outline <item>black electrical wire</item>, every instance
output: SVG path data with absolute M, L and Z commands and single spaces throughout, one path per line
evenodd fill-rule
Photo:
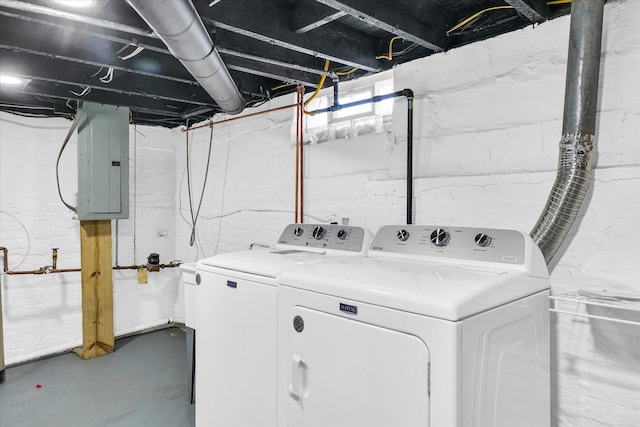
M 186 136 L 186 146 L 187 180 L 189 203 L 191 218 L 191 227 L 190 246 L 194 246 L 196 238 L 196 225 L 197 221 L 204 197 L 205 190 L 208 176 L 211 156 L 213 135 L 213 126 L 211 126 L 210 131 L 209 146 L 204 180 L 201 194 L 196 213 L 194 214 L 192 196 L 190 166 L 189 132 L 185 132 Z M 188 129 L 188 122 L 187 127 Z
M 60 199 L 64 205 L 72 211 L 77 213 L 77 208 L 72 206 L 65 201 L 62 195 L 60 187 L 59 172 L 59 163 L 61 156 L 71 137 L 74 131 L 77 127 L 79 123 L 81 115 L 80 109 L 78 108 L 73 122 L 69 130 L 61 147 L 57 158 L 55 167 L 57 188 Z

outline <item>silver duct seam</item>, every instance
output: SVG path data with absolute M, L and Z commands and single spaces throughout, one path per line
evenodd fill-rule
M 230 114 L 240 113 L 245 108 L 244 100 L 215 47 L 198 13 L 190 0 L 126 0 L 140 16 L 141 16 L 164 43 L 170 51 L 194 77 L 213 99 L 221 109 Z
M 540 248 L 548 265 L 557 252 L 573 225 L 592 182 L 592 171 L 596 148 L 594 141 L 601 47 L 603 16 L 605 0 L 573 0 L 572 4 L 569 43 L 562 136 L 561 140 L 557 176 L 543 212 L 531 232 L 531 236 Z

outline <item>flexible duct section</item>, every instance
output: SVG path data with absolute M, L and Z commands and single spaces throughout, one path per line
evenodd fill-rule
M 126 0 L 146 22 L 166 45 L 172 54 L 178 59 L 215 101 L 221 109 L 230 114 L 240 113 L 244 108 L 244 100 L 215 47 L 191 0 Z
M 572 227 L 591 184 L 593 160 L 596 152 L 594 141 L 599 72 L 604 4 L 606 0 L 573 0 L 572 4 L 563 125 L 557 176 L 543 212 L 531 232 L 531 236 L 540 248 L 548 265 L 557 252 Z

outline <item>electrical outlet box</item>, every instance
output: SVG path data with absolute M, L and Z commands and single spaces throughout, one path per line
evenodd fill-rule
M 79 220 L 125 219 L 129 217 L 129 148 L 129 108 L 84 102 L 79 110 L 81 117 L 78 127 L 78 201 L 77 212 Z

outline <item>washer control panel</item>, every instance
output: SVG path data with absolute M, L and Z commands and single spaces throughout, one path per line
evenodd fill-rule
M 358 252 L 363 251 L 365 243 L 366 233 L 364 229 L 360 227 L 336 225 L 334 224 L 290 224 L 285 229 L 278 240 L 278 244 L 283 244 L 295 246 Z
M 450 235 L 448 231 L 442 228 L 438 228 L 431 233 L 430 238 L 431 243 L 437 247 L 442 247 L 447 246 L 450 241 Z
M 400 225 L 382 227 L 375 236 L 370 248 L 370 253 L 392 253 L 445 258 L 450 258 L 521 265 L 525 263 L 526 240 L 521 231 L 497 229 L 462 227 Z

